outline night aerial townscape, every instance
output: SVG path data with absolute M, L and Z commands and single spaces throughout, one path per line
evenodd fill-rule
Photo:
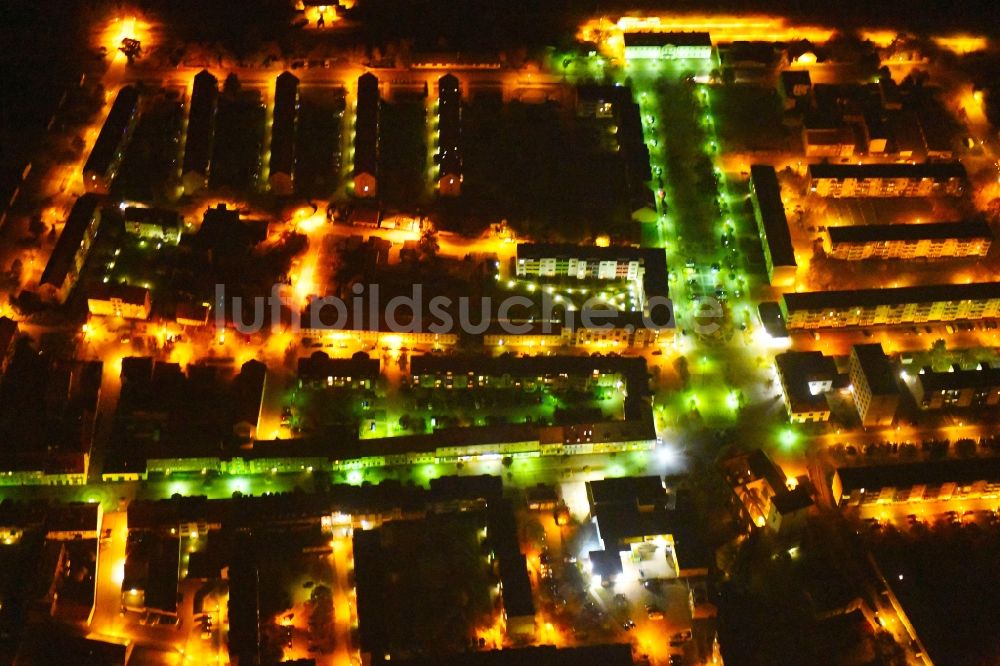
M 979 0 L 4 0 L 0 19 L 0 666 L 314 665 L 509 666 L 1000 666 L 1000 184 L 1000 1 Z

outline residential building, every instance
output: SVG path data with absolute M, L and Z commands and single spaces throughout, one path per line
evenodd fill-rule
M 911 463 L 841 468 L 836 471 L 832 480 L 833 501 L 842 507 L 854 507 L 872 505 L 911 504 L 916 509 L 921 502 L 935 502 L 936 513 L 946 507 L 940 503 L 959 503 L 984 497 L 995 498 L 1000 492 L 1000 458 L 976 458 L 972 459 L 948 459 Z
M 761 240 L 770 283 L 777 286 L 787 286 L 794 282 L 797 264 L 775 170 L 772 166 L 762 165 L 751 165 L 750 189 L 758 231 Z
M 842 260 L 935 258 L 978 257 L 986 256 L 992 244 L 993 235 L 988 224 L 980 220 L 962 222 L 946 222 L 919 224 L 886 224 L 828 227 L 824 244 L 827 255 L 833 258 Z
M 295 140 L 299 93 L 299 79 L 289 72 L 285 71 L 277 77 L 275 85 L 273 116 L 271 131 L 269 174 L 270 187 L 273 192 L 280 195 L 292 194 L 295 157 Z
M 317 351 L 307 358 L 299 358 L 298 363 L 298 382 L 300 387 L 307 386 L 314 388 L 331 387 L 345 387 L 371 389 L 378 380 L 380 372 L 380 363 L 378 358 L 373 359 L 363 352 L 359 352 L 348 358 L 330 358 L 325 352 Z
M 380 103 L 379 81 L 371 72 L 362 75 L 358 80 L 354 132 L 354 158 L 353 181 L 355 197 L 372 198 L 376 196 L 378 191 L 377 181 L 379 146 Z
M 438 185 L 440 194 L 444 196 L 458 196 L 461 192 L 462 175 L 461 140 L 461 128 L 462 100 L 459 79 L 451 74 L 446 74 L 439 79 L 438 114 L 438 151 L 436 155 L 438 170 Z
M 887 427 L 893 425 L 900 398 L 900 390 L 896 382 L 896 374 L 889 359 L 884 352 L 880 343 L 853 345 L 850 357 L 849 370 L 855 405 L 864 427 Z
M 192 194 L 205 187 L 208 181 L 214 134 L 215 117 L 218 101 L 218 80 L 206 70 L 202 70 L 194 77 L 193 90 L 191 95 L 182 168 L 182 177 L 185 193 Z
M 126 146 L 138 119 L 139 93 L 136 87 L 129 85 L 120 89 L 101 129 L 83 169 L 83 180 L 88 191 L 106 193 L 118 170 Z
M 750 452 L 734 455 L 719 461 L 719 466 L 734 495 L 733 507 L 736 514 L 747 529 L 766 529 L 779 535 L 795 536 L 800 533 L 809 514 L 814 510 L 815 504 L 811 496 L 812 489 L 807 477 L 788 477 L 760 448 Z
M 842 291 L 787 293 L 783 295 L 780 305 L 788 330 L 913 324 L 994 318 L 1000 316 L 1000 281 L 990 283 L 950 284 Z
M 626 60 L 651 59 L 676 60 L 696 59 L 703 60 L 712 58 L 712 44 L 709 33 L 705 32 L 625 32 L 624 37 L 624 53 Z
M 98 284 L 88 289 L 88 310 L 91 315 L 98 316 L 110 316 L 128 319 L 148 320 L 151 309 L 151 294 L 149 289 L 125 284 Z
M 207 324 L 211 309 L 207 303 L 195 303 L 188 301 L 183 301 L 178 303 L 175 309 L 175 320 L 179 325 L 184 326 L 199 327 Z
M 929 368 L 922 369 L 913 379 L 914 396 L 918 404 L 925 409 L 939 409 L 951 407 L 979 407 L 1000 405 L 1000 368 L 991 367 L 988 363 L 982 362 L 974 369 L 965 370 L 956 364 L 947 372 L 935 372 Z
M 183 220 L 181 214 L 170 209 L 139 207 L 126 207 L 123 212 L 124 223 L 126 232 L 144 239 L 176 245 L 180 242 L 183 230 Z
M 795 423 L 828 421 L 831 413 L 826 394 L 842 384 L 834 359 L 818 351 L 801 352 L 789 351 L 777 355 L 775 359 L 777 371 L 782 388 L 787 413 L 791 422 Z
M 101 196 L 89 193 L 77 198 L 41 277 L 40 286 L 42 290 L 51 290 L 60 303 L 65 302 L 76 283 L 85 261 L 101 227 Z
M 811 191 L 822 197 L 903 197 L 960 196 L 965 190 L 967 175 L 964 167 L 958 162 L 927 162 L 915 164 L 893 163 L 851 165 L 847 164 L 810 164 L 808 170 Z

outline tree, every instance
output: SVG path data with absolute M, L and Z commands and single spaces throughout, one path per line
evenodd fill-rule
M 422 259 L 427 260 L 435 259 L 439 250 L 439 244 L 434 230 L 429 228 L 424 230 L 418 243 L 418 248 Z
M 118 50 L 119 50 L 126 55 L 128 64 L 131 64 L 142 55 L 141 41 L 130 38 L 124 38 L 121 43 Z
M 327 585 L 318 585 L 313 588 L 310 598 L 310 604 L 309 625 L 310 635 L 313 640 L 319 640 L 333 636 L 334 610 L 332 592 Z

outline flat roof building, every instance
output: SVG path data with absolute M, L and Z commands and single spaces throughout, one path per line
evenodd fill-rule
M 988 224 L 981 220 L 962 222 L 945 222 L 921 224 L 886 224 L 828 227 L 824 244 L 827 255 L 833 258 L 844 260 L 929 258 L 985 256 L 991 247 L 993 236 Z
M 120 89 L 101 129 L 83 169 L 84 184 L 89 191 L 106 193 L 120 165 L 123 153 L 136 123 L 138 112 L 139 93 L 136 87 L 129 85 Z
M 291 194 L 293 186 L 293 175 L 295 160 L 295 140 L 299 93 L 299 79 L 289 72 L 285 71 L 276 78 L 273 117 L 271 132 L 269 173 L 269 181 L 273 192 L 282 195 Z
M 310 357 L 298 359 L 298 376 L 299 386 L 324 387 L 356 387 L 371 388 L 379 378 L 380 370 L 379 358 L 371 358 L 361 351 L 348 358 L 331 358 L 324 352 L 316 351 Z
M 968 175 L 960 162 L 926 162 L 915 164 L 893 163 L 863 164 L 859 165 L 845 164 L 809 164 L 808 171 L 811 191 L 822 197 L 901 197 L 960 196 L 965 190 Z
M 754 212 L 766 262 L 769 280 L 772 285 L 787 286 L 794 282 L 797 265 L 793 246 L 775 169 L 767 165 L 751 165 L 750 189 Z
M 818 351 L 797 352 L 790 351 L 779 354 L 775 357 L 776 366 L 783 393 L 787 413 L 791 422 L 824 422 L 829 420 L 831 413 L 826 394 L 840 385 L 840 377 L 834 359 Z
M 839 328 L 859 326 L 877 326 L 994 318 L 1000 316 L 1000 282 L 932 285 L 894 288 L 815 292 L 787 293 L 782 296 L 781 307 L 787 327 L 791 330 L 800 329 Z
M 855 404 L 863 426 L 887 427 L 892 425 L 899 404 L 900 390 L 896 382 L 896 374 L 880 343 L 853 345 L 849 362 L 849 371 Z

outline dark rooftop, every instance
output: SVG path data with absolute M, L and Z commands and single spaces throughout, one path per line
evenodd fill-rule
M 626 32 L 624 36 L 625 47 L 638 46 L 663 46 L 667 45 L 678 46 L 712 46 L 709 32 Z
M 780 194 L 780 189 L 775 170 L 771 165 L 752 165 L 750 171 L 751 188 L 760 213 L 759 228 L 762 239 L 765 243 L 773 266 L 797 266 L 795 256 L 783 203 Z
M 218 97 L 218 80 L 205 69 L 195 75 L 193 90 L 191 97 L 183 161 L 183 173 L 194 172 L 207 175 L 211 153 L 214 130 L 214 123 Z
M 98 210 L 98 206 L 102 200 L 100 196 L 89 193 L 83 195 L 76 200 L 47 264 L 41 277 L 41 284 L 48 284 L 58 288 L 62 286 L 69 272 L 73 266 L 76 255 L 82 244 L 89 226 Z
M 815 411 L 829 408 L 825 395 L 821 393 L 813 395 L 808 384 L 813 381 L 835 381 L 838 375 L 835 361 L 832 357 L 826 356 L 821 351 L 808 351 L 802 352 L 790 351 L 776 355 L 775 361 L 793 411 Z
M 96 140 L 84 168 L 85 173 L 90 172 L 102 176 L 107 172 L 121 146 L 138 106 L 139 93 L 136 87 L 126 86 L 119 91 L 113 104 Z
M 895 395 L 899 393 L 899 389 L 896 383 L 892 366 L 880 343 L 872 343 L 868 344 L 853 345 L 852 353 L 857 357 L 859 364 L 871 391 L 872 395 Z
M 940 181 L 944 181 L 955 178 L 966 179 L 968 174 L 960 162 L 926 162 L 916 164 L 894 163 L 862 164 L 863 165 L 822 163 L 809 165 L 809 174 L 812 179 L 824 178 L 841 179 L 887 178 L 918 179 L 929 178 Z
M 295 125 L 297 113 L 299 79 L 287 71 L 277 77 L 275 88 L 274 104 L 270 151 L 270 174 L 278 173 L 292 174 L 295 158 Z
M 894 241 L 948 239 L 963 239 L 984 238 L 992 240 L 993 236 L 988 224 L 980 219 L 962 222 L 943 222 L 920 224 L 886 224 L 828 227 L 827 230 L 832 243 L 861 243 L 883 241 Z
M 784 293 L 783 299 L 788 312 L 799 311 L 821 310 L 830 308 L 869 307 L 910 303 L 955 302 L 966 300 L 983 300 L 1000 298 L 1000 282 L 965 284 L 943 284 L 905 287 L 816 292 Z
M 954 459 L 873 466 L 839 468 L 837 472 L 845 494 L 855 489 L 869 489 L 874 491 L 888 487 L 904 488 L 916 485 L 938 485 L 951 482 L 963 485 L 982 480 L 992 483 L 1000 482 L 1000 458 L 977 458 L 975 459 Z
M 358 93 L 356 107 L 354 153 L 354 174 L 363 173 L 376 174 L 378 158 L 379 126 L 379 111 L 380 97 L 377 77 L 368 72 L 358 78 Z

